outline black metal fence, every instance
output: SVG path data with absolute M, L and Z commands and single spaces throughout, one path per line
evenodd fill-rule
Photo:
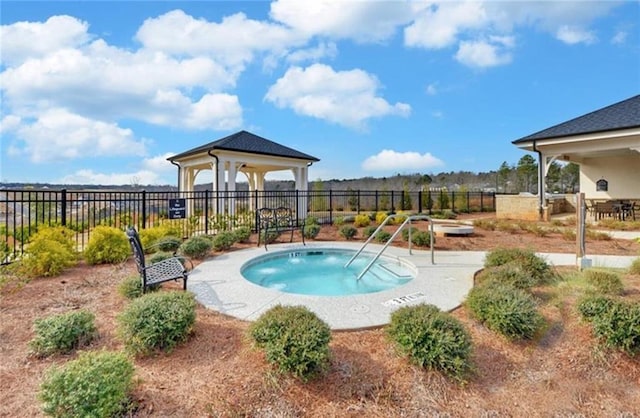
M 295 191 L 256 191 L 217 192 L 205 191 L 183 192 L 174 191 L 158 192 L 135 191 L 73 190 L 25 190 L 0 190 L 0 254 L 4 254 L 3 259 L 21 254 L 30 236 L 43 226 L 63 225 L 75 231 L 79 249 L 83 248 L 88 241 L 92 228 L 99 225 L 107 225 L 124 229 L 128 224 L 143 229 L 170 222 L 181 228 L 184 238 L 197 234 L 214 234 L 223 230 L 231 230 L 239 226 L 247 226 L 255 230 L 257 208 L 288 206 L 295 211 L 298 219 L 313 215 L 322 224 L 332 223 L 337 217 L 382 211 L 391 212 L 402 211 L 431 214 L 442 211 L 465 212 L 495 212 L 495 192 L 483 192 L 436 190 L 414 191 Z M 174 204 L 183 205 L 174 210 L 169 204 L 172 199 Z

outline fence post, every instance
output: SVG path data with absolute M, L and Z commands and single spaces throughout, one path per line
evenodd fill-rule
M 209 221 L 209 190 L 207 189 L 205 190 L 204 203 L 204 213 L 205 231 L 205 235 L 208 235 Z
M 330 189 L 329 192 L 329 222 L 332 226 L 333 222 L 332 213 L 333 212 L 332 205 L 332 200 L 333 198 L 332 193 L 332 189 Z
M 451 211 L 454 212 L 455 212 L 455 191 L 452 190 L 451 193 Z
M 147 199 L 146 190 L 143 190 L 142 193 L 142 211 L 141 209 L 142 215 L 142 229 L 146 229 L 147 219 L 147 208 L 146 201 Z
M 67 190 L 62 188 L 61 193 L 61 225 L 66 227 L 67 223 L 66 215 L 67 209 Z
M 357 193 L 357 214 L 360 214 L 360 209 L 361 205 L 360 200 L 360 190 L 358 190 Z

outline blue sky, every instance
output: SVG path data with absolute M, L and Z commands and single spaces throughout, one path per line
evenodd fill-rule
M 165 158 L 244 129 L 321 159 L 310 168 L 310 180 L 392 176 L 398 173 L 478 172 L 496 170 L 504 160 L 513 165 L 524 155 L 511 141 L 640 93 L 640 3 L 603 1 L 475 2 L 371 1 L 192 1 L 184 2 L 1 1 L 1 39 L 0 86 L 2 94 L 0 176 L 1 182 L 37 182 L 99 184 L 176 184 L 177 170 Z M 293 179 L 289 172 L 271 173 L 268 178 Z M 203 173 L 197 182 L 207 182 L 211 175 Z

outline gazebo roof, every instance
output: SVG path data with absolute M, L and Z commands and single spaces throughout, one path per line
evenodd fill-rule
M 316 162 L 320 159 L 282 145 L 244 130 L 223 138 L 167 158 L 167 160 L 172 161 L 186 157 L 210 151 L 219 150 L 233 151 L 254 154 L 266 155 L 280 157 L 298 159 Z
M 541 140 L 555 138 L 567 137 L 577 135 L 633 128 L 640 126 L 640 94 L 633 97 L 554 126 L 511 142 L 516 145 L 529 142 L 533 140 Z

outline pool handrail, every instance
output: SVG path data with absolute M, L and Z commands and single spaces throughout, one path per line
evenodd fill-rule
M 435 264 L 434 259 L 434 240 L 433 221 L 428 215 L 412 215 L 407 217 L 401 225 L 387 241 L 382 248 L 358 276 L 356 280 L 360 280 L 362 276 L 366 273 L 382 254 L 390 244 L 406 225 L 411 223 L 412 220 L 425 220 L 429 221 L 430 227 L 430 242 L 431 264 Z M 403 217 L 407 215 L 394 214 L 387 217 L 370 236 L 352 258 L 345 264 L 345 268 L 349 266 L 372 240 L 375 236 L 388 222 L 388 221 L 397 217 Z M 410 255 L 412 250 L 411 229 L 410 227 L 408 238 L 408 246 Z

